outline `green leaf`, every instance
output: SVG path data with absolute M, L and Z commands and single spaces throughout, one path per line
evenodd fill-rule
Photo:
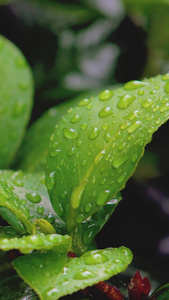
M 129 249 L 122 247 L 118 248 L 91 251 L 86 253 L 79 258 L 70 258 L 66 256 L 60 256 L 51 251 L 39 254 L 35 253 L 21 257 L 20 257 L 13 261 L 14 267 L 20 276 L 35 290 L 42 300 L 55 300 L 67 294 L 70 294 L 97 283 L 102 280 L 105 280 L 118 273 L 125 270 L 132 259 L 132 255 Z
M 3 239 L 8 238 L 21 237 L 21 236 L 15 229 L 10 226 L 0 226 L 0 240 Z
M 0 128 L 4 129 L 0 131 L 0 136 L 1 143 L 0 150 L 0 168 L 7 168 L 10 164 L 20 144 L 24 134 L 26 126 L 28 122 L 32 105 L 33 87 L 32 79 L 32 75 L 27 63 L 21 52 L 9 41 L 0 35 L 0 70 L 1 68 L 0 77 Z
M 32 251 L 33 250 L 48 250 L 52 249 L 58 253 L 62 254 L 66 254 L 70 249 L 71 245 L 71 237 L 66 235 L 65 236 L 54 234 L 46 235 L 42 233 L 38 235 L 34 235 L 24 236 L 20 238 L 16 237 L 12 238 L 7 237 L 3 238 L 0 238 L 0 249 L 4 251 L 8 251 L 13 249 L 17 249 L 21 251 L 20 252 L 24 253 L 28 253 Z
M 63 221 L 56 214 L 51 206 L 47 190 L 44 184 L 44 176 L 41 174 L 25 174 L 21 171 L 16 172 L 8 170 L 0 171 L 0 181 L 2 188 L 0 191 L 0 196 L 2 192 L 4 197 L 8 197 L 8 191 L 5 190 L 5 186 L 9 190 L 9 185 L 11 190 L 11 199 L 9 205 L 0 202 L 0 213 L 8 222 L 10 224 L 15 228 L 21 232 L 25 232 L 25 228 L 23 226 L 25 221 L 19 217 L 21 213 L 24 213 L 26 218 L 29 223 L 31 227 L 34 226 L 32 222 L 39 219 L 44 219 L 50 223 L 55 229 L 57 233 L 65 233 L 65 225 Z M 17 210 L 13 210 L 13 205 L 15 206 L 17 200 Z M 30 228 L 27 228 L 27 232 L 32 233 L 33 227 L 30 232 Z
M 101 208 L 88 219 L 84 221 L 76 227 L 72 235 L 73 243 L 73 248 L 75 249 L 76 255 L 80 255 L 85 252 L 92 242 L 97 234 L 102 228 L 106 222 L 107 222 L 111 215 L 114 211 L 119 202 L 122 198 L 120 194 L 119 194 L 111 200 L 105 205 Z
M 128 82 L 124 87 L 113 91 L 103 91 L 99 96 L 92 99 L 85 99 L 81 101 L 77 107 L 73 108 L 64 116 L 55 129 L 50 141 L 49 153 L 47 157 L 46 183 L 54 209 L 65 221 L 67 225 L 67 229 L 70 235 L 76 226 L 77 226 L 97 211 L 109 201 L 124 187 L 126 182 L 135 170 L 139 160 L 142 157 L 145 145 L 149 142 L 152 135 L 169 117 L 169 74 L 145 80 L 143 82 L 137 81 Z
M 169 299 L 169 284 L 167 284 L 159 288 L 150 296 L 150 300 L 153 299 L 151 300 L 155 299 L 160 300 L 164 300 Z

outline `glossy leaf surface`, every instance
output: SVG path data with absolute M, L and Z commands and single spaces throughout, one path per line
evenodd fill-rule
M 15 229 L 10 226 L 0 226 L 0 239 L 8 238 L 21 237 L 21 236 Z
M 85 99 L 80 102 L 78 106 L 69 110 L 62 120 L 55 129 L 54 133 L 52 136 L 47 160 L 46 183 L 51 199 L 54 208 L 67 224 L 68 231 L 70 232 L 79 224 L 94 213 L 116 195 L 118 191 L 122 189 L 127 181 L 134 171 L 143 153 L 145 145 L 149 142 L 152 135 L 169 117 L 169 75 L 168 74 L 148 79 L 142 82 L 138 81 L 132 81 L 125 84 L 124 87 L 113 91 L 104 91 L 97 97 L 93 99 Z
M 14 267 L 22 278 L 37 292 L 41 299 L 50 300 L 55 300 L 67 294 L 71 294 L 79 290 L 97 283 L 102 280 L 105 280 L 118 273 L 125 270 L 132 259 L 132 255 L 129 249 L 123 247 L 113 249 L 109 248 L 104 250 L 98 250 L 87 252 L 79 258 L 70 258 L 66 256 L 57 256 L 54 252 L 50 251 L 46 253 L 39 254 L 35 253 L 22 257 L 17 258 L 13 263 Z
M 22 223 L 27 222 L 32 226 L 35 226 L 32 222 L 37 219 L 44 219 L 48 222 L 52 224 L 55 229 L 57 233 L 65 233 L 65 225 L 63 221 L 57 216 L 52 207 L 50 203 L 48 194 L 46 188 L 44 184 L 44 176 L 40 174 L 25 174 L 20 171 L 16 172 L 7 170 L 9 171 L 0 171 L 0 176 L 1 188 L 0 192 L 6 200 L 6 205 L 3 201 L 0 208 L 0 214 L 13 226 L 18 230 L 25 233 Z M 25 217 L 27 221 L 20 218 L 20 213 L 24 213 Z M 8 200 L 8 191 L 10 191 L 12 201 Z M 13 209 L 13 205 L 16 206 L 16 201 L 18 206 Z M 28 232 L 31 233 L 30 228 Z M 7 201 L 9 202 L 7 205 Z
M 24 236 L 20 238 L 16 237 L 12 238 L 0 238 L 0 249 L 4 251 L 8 251 L 13 249 L 17 249 L 21 251 L 23 253 L 28 253 L 33 250 L 49 250 L 53 248 L 53 250 L 57 252 L 57 253 L 66 254 L 70 248 L 71 244 L 71 237 L 66 235 L 64 236 L 55 234 L 47 235 L 46 235 L 42 233 L 38 235 L 34 235 Z
M 0 130 L 0 168 L 7 168 L 11 162 L 20 144 L 22 139 L 25 132 L 25 128 L 28 122 L 32 105 L 33 90 L 32 75 L 28 65 L 25 59 L 22 54 L 11 42 L 4 38 L 5 37 L 0 36 L 0 84 L 1 88 L 0 91 L 0 128 L 4 130 Z

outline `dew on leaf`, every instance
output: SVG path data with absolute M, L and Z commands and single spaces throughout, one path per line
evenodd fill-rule
M 162 76 L 162 80 L 165 81 L 169 80 L 169 73 L 167 73 Z
M 93 240 L 100 229 L 100 227 L 95 225 L 96 224 L 92 224 L 88 226 L 84 229 L 82 237 L 83 242 L 86 246 L 90 245 L 90 244 Z
M 143 108 L 147 108 L 153 104 L 153 101 L 151 99 L 148 99 L 144 100 L 141 104 Z
M 153 112 L 157 112 L 160 108 L 158 104 L 157 106 L 153 108 Z
M 81 164 L 83 166 L 85 166 L 87 162 L 86 160 L 83 160 Z
M 67 153 L 67 155 L 71 157 L 73 154 L 74 156 L 75 150 L 74 146 L 73 148 L 70 149 Z
M 143 89 L 139 89 L 141 90 L 138 90 L 138 94 L 139 96 L 143 96 L 145 92 Z
M 81 117 L 77 114 L 75 114 L 70 121 L 71 123 L 75 123 L 79 122 L 80 118 Z
M 161 114 L 162 113 L 169 110 L 169 103 L 165 103 L 167 104 L 162 105 L 160 109 Z
M 126 175 L 126 173 L 123 174 L 122 174 L 117 178 L 117 182 L 120 183 L 125 179 Z
M 85 260 L 85 264 L 90 265 L 94 265 L 101 264 L 107 262 L 108 262 L 109 259 L 108 258 L 105 254 L 100 254 L 95 251 L 92 251 L 90 255 L 86 255 Z
M 121 109 L 125 109 L 129 107 L 133 102 L 136 98 L 135 96 L 128 95 L 124 95 L 118 98 L 120 98 L 120 99 L 117 105 L 118 108 Z
M 86 129 L 88 125 L 85 123 L 84 122 L 81 126 L 81 129 L 84 130 Z
M 104 135 L 104 138 L 106 142 L 110 142 L 111 138 L 112 138 L 109 133 L 108 133 Z
M 24 185 L 25 184 L 21 181 L 17 180 L 13 180 L 12 182 L 15 186 L 19 187 L 23 187 Z
M 50 157 L 53 157 L 51 158 L 58 156 L 61 151 L 62 150 L 58 149 L 53 150 L 55 149 L 50 149 L 49 153 Z
M 79 272 L 75 274 L 73 278 L 73 279 L 80 280 L 93 278 L 97 275 L 92 272 L 84 269 L 82 269 L 78 271 Z
M 128 157 L 122 156 L 124 157 L 118 157 L 113 160 L 112 165 L 114 168 L 118 168 L 128 160 Z
M 104 108 L 100 110 L 99 114 L 100 118 L 104 118 L 109 116 L 113 114 L 113 112 L 112 108 L 108 107 L 104 107 Z
M 85 207 L 85 211 L 86 213 L 90 212 L 90 211 L 92 207 L 92 206 L 89 202 Z
M 100 192 L 98 197 L 96 201 L 96 204 L 100 206 L 106 203 L 107 202 L 110 195 L 110 191 L 109 190 L 105 190 L 105 191 Z
M 97 127 L 93 127 L 90 133 L 89 132 L 89 136 L 88 136 L 90 140 L 93 140 L 97 138 L 99 134 L 99 129 Z
M 104 123 L 102 126 L 103 131 L 104 130 L 107 130 L 109 126 L 108 123 Z
M 90 100 L 86 98 L 82 100 L 81 100 L 78 105 L 81 106 L 87 106 L 90 102 Z
M 115 93 L 111 90 L 103 90 L 99 95 L 99 100 L 104 101 L 109 100 L 113 95 Z
M 82 223 L 82 222 L 84 219 L 84 215 L 80 214 L 79 214 L 76 219 L 77 223 Z
M 124 89 L 127 90 L 134 90 L 145 86 L 149 84 L 148 83 L 139 81 L 131 81 L 127 82 L 124 86 Z
M 83 143 L 80 139 L 78 142 L 77 140 L 77 147 L 81 147 Z
M 118 150 L 120 150 L 121 151 L 125 149 L 126 142 L 120 142 L 118 146 Z
M 38 208 L 37 206 L 37 211 L 39 214 L 43 214 L 44 212 L 44 207 L 43 206 L 39 206 Z
M 66 197 L 67 193 L 67 191 L 63 191 L 65 192 L 61 193 L 60 197 L 62 198 L 60 199 L 64 199 Z
M 51 172 L 47 177 L 46 175 L 45 183 L 48 190 L 52 190 L 54 188 L 55 184 L 55 171 Z
M 164 88 L 165 91 L 168 95 L 169 91 L 169 80 L 165 83 Z
M 130 125 L 129 126 L 127 129 L 128 133 L 131 133 L 138 129 L 140 127 L 141 123 L 140 121 L 136 121 L 136 122 Z
M 137 161 L 138 157 L 138 155 L 136 153 L 132 155 L 131 159 L 132 163 L 135 163 Z
M 33 203 L 40 203 L 41 201 L 41 197 L 38 193 L 34 192 L 30 193 L 28 193 L 26 194 L 26 198 Z
M 65 138 L 68 139 L 73 139 L 73 140 L 78 138 L 78 134 L 76 130 L 67 128 L 64 128 L 63 133 Z

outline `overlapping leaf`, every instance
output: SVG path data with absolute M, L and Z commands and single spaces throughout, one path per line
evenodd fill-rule
M 64 223 L 57 215 L 54 211 L 50 203 L 48 194 L 46 188 L 44 184 L 44 180 L 43 175 L 37 174 L 25 174 L 20 171 L 16 172 L 12 171 L 0 171 L 0 214 L 14 227 L 21 232 L 25 232 L 25 226 L 28 233 L 32 233 L 35 228 L 34 220 L 43 219 L 52 224 L 55 229 L 57 233 L 65 233 L 65 227 Z M 39 222 L 38 225 L 42 225 Z
M 18 237 L 9 238 L 9 236 L 4 238 L 0 238 L 0 249 L 4 251 L 8 251 L 13 249 L 17 249 L 21 251 L 23 253 L 28 253 L 32 251 L 33 250 L 48 250 L 52 249 L 58 253 L 62 254 L 66 254 L 70 249 L 71 245 L 71 237 L 66 235 L 62 235 L 54 234 L 46 235 L 42 233 L 41 234 L 35 235 L 24 236 L 20 238 Z
M 97 97 L 93 99 L 85 99 L 81 101 L 77 107 L 70 109 L 56 128 L 52 136 L 47 160 L 46 183 L 51 199 L 54 208 L 65 221 L 69 232 L 72 232 L 75 227 L 94 213 L 122 189 L 127 181 L 134 171 L 143 153 L 145 145 L 148 143 L 154 131 L 169 118 L 169 74 L 145 80 L 143 82 L 137 81 L 128 82 L 124 87 L 113 91 L 104 91 Z
M 132 255 L 129 249 L 121 246 L 120 248 L 97 250 L 86 253 L 79 258 L 71 258 L 64 256 L 57 255 L 51 251 L 39 254 L 35 253 L 17 258 L 13 263 L 14 267 L 22 278 L 37 292 L 41 299 L 50 300 L 55 300 L 67 294 L 71 294 L 79 290 L 97 283 L 102 280 L 105 280 L 118 273 L 125 270 L 132 259 Z
M 0 70 L 1 68 L 0 77 L 0 128 L 2 129 L 0 132 L 0 168 L 7 168 L 11 162 L 20 144 L 24 134 L 27 123 L 29 119 L 32 103 L 33 90 L 32 75 L 27 63 L 25 59 L 21 53 L 11 42 L 0 36 Z

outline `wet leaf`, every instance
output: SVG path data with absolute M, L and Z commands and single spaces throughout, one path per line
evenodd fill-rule
M 34 225 L 33 224 L 34 220 L 44 219 L 54 227 L 57 233 L 65 233 L 65 225 L 63 221 L 57 216 L 52 207 L 50 203 L 48 194 L 46 188 L 44 184 L 44 176 L 41 174 L 35 173 L 37 174 L 25 174 L 21 171 L 16 172 L 8 170 L 3 170 L 5 171 L 0 171 L 0 178 L 1 188 L 0 192 L 6 200 L 6 202 L 1 203 L 0 209 L 0 213 L 8 222 L 10 224 L 15 228 L 21 232 L 26 232 L 24 227 L 25 222 L 29 224 L 29 228 L 25 227 L 27 232 L 32 233 Z M 24 219 L 19 216 L 24 213 Z M 9 197 L 8 192 L 10 195 L 10 202 L 8 197 Z
M 20 51 L 9 41 L 5 37 L 0 36 L 0 67 L 1 71 L 0 76 L 0 128 L 3 128 L 0 133 L 0 138 L 1 142 L 0 147 L 0 168 L 7 168 L 10 164 L 20 144 L 22 139 L 25 132 L 25 128 L 28 122 L 32 105 L 33 89 L 32 75 L 28 65 L 24 57 Z
M 64 256 L 57 255 L 51 251 L 39 254 L 35 253 L 17 258 L 13 263 L 14 267 L 18 273 L 37 293 L 40 297 L 40 299 L 51 300 L 55 300 L 67 294 L 71 294 L 79 290 L 97 283 L 102 280 L 105 280 L 118 273 L 125 270 L 132 259 L 132 255 L 129 249 L 123 247 L 118 248 L 110 248 L 102 250 L 98 250 L 87 252 L 79 258 L 71 258 Z
M 143 154 L 145 145 L 149 142 L 152 135 L 169 117 L 169 75 L 167 74 L 142 81 L 132 81 L 125 84 L 123 88 L 117 89 L 113 91 L 107 90 L 101 92 L 99 96 L 92 99 L 84 99 L 74 108 L 73 108 L 64 116 L 55 129 L 51 139 L 47 160 L 46 183 L 54 209 L 65 221 L 67 225 L 67 230 L 71 234 L 76 226 L 81 223 L 97 211 L 115 196 L 124 187 L 126 182 L 133 173 L 139 161 Z
M 38 235 L 32 235 L 20 237 L 8 238 L 10 237 L 0 238 L 0 249 L 4 251 L 8 251 L 13 249 L 17 249 L 21 252 L 24 253 L 28 253 L 32 251 L 33 250 L 49 250 L 53 248 L 53 250 L 57 252 L 57 253 L 66 254 L 69 249 L 70 249 L 71 243 L 71 237 L 66 235 L 65 236 L 54 234 L 52 234 L 46 235 L 42 233 Z

